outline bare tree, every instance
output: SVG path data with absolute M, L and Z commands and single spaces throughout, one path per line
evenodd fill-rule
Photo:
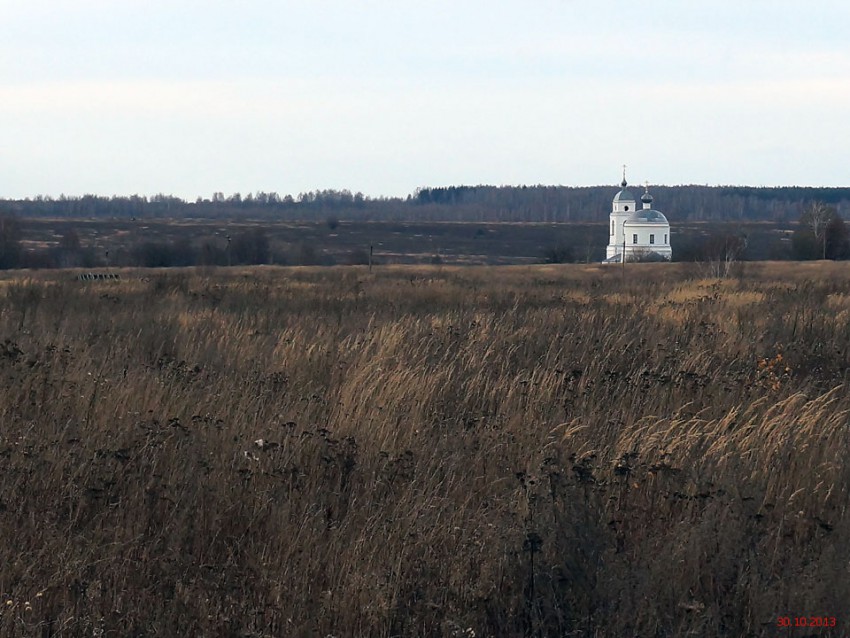
M 747 246 L 747 238 L 742 235 L 726 234 L 724 235 L 715 235 L 707 239 L 703 247 L 703 259 L 708 264 L 710 276 L 717 278 L 726 278 L 731 275 L 734 266 L 743 256 Z
M 800 259 L 839 259 L 846 258 L 850 247 L 848 247 L 848 232 L 846 226 L 834 207 L 828 206 L 820 202 L 815 202 L 806 208 L 799 221 L 799 226 L 793 237 L 793 244 L 796 257 Z
M 835 211 L 821 202 L 813 202 L 807 209 L 801 218 L 801 222 L 808 227 L 819 246 L 822 246 L 822 258 L 826 260 L 827 229 L 830 222 L 835 215 Z

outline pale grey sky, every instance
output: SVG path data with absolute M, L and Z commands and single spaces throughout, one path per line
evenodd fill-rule
M 0 197 L 169 193 L 190 199 L 220 191 L 297 193 L 318 188 L 346 188 L 372 195 L 405 195 L 419 186 L 463 184 L 550 184 L 587 185 L 618 182 L 621 163 L 627 163 L 631 180 L 665 184 L 847 185 L 850 147 L 850 3 L 830 0 L 645 1 L 505 0 L 347 0 L 0 0 Z

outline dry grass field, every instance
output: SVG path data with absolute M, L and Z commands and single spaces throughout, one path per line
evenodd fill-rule
M 700 265 L 480 267 L 296 268 L 121 271 L 121 281 L 77 282 L 72 271 L 1 274 L 0 289 L 0 636 L 21 636 L 448 636 L 712 637 L 850 635 L 850 264 L 752 263 L 736 279 L 703 279 Z M 783 617 L 836 624 L 831 628 L 776 628 Z

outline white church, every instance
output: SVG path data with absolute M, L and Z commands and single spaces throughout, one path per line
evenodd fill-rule
M 619 263 L 625 261 L 668 261 L 672 259 L 672 251 L 670 243 L 670 226 L 666 217 L 659 211 L 652 209 L 653 198 L 649 193 L 648 185 L 640 199 L 642 206 L 639 210 L 634 195 L 628 190 L 624 172 L 621 189 L 614 197 L 610 217 L 609 240 L 606 253 L 606 262 Z

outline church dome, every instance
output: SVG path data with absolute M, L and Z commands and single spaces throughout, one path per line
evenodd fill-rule
M 639 224 L 643 225 L 647 224 L 660 225 L 670 225 L 667 219 L 661 212 L 651 209 L 644 209 L 642 210 L 638 210 L 630 214 L 626 220 L 625 225 Z
M 625 165 L 623 168 L 623 179 L 620 185 L 622 189 L 613 197 L 613 203 L 614 205 L 627 202 L 631 203 L 636 201 L 634 195 L 627 189 L 628 183 L 625 174 Z M 624 209 L 628 212 L 628 206 Z
M 634 195 L 630 191 L 624 188 L 615 195 L 613 201 L 614 203 L 627 202 L 636 202 Z

